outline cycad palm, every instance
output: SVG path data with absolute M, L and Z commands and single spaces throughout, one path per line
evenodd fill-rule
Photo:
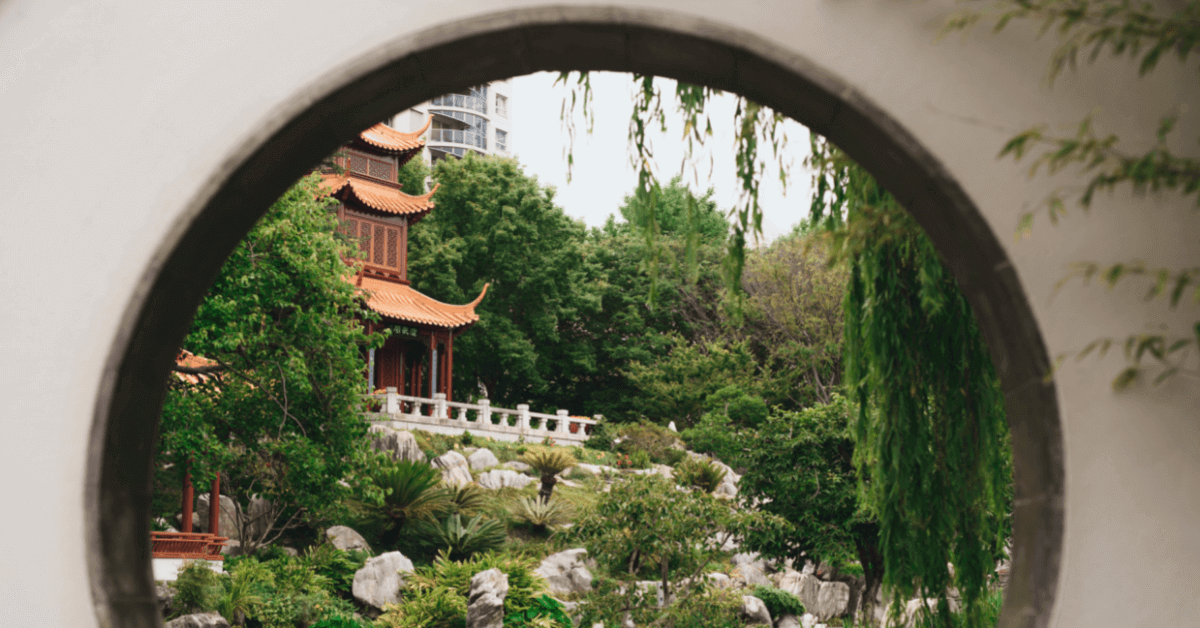
M 541 485 L 539 491 L 539 497 L 544 501 L 549 501 L 557 480 L 556 476 L 563 471 L 578 464 L 573 455 L 563 449 L 534 449 L 521 456 L 523 460 L 539 472 L 541 479 Z
M 450 492 L 440 486 L 441 477 L 439 472 L 428 464 L 409 461 L 401 461 L 384 469 L 371 480 L 383 491 L 382 503 L 371 504 L 366 506 L 369 515 L 382 520 L 384 532 L 380 541 L 389 548 L 397 542 L 405 525 L 414 520 L 433 520 L 452 509 Z

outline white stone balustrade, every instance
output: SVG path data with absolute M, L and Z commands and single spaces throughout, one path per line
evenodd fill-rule
M 590 429 L 598 420 L 569 416 L 568 410 L 560 409 L 554 414 L 530 412 L 528 404 L 518 404 L 516 409 L 492 407 L 489 399 L 482 399 L 476 404 L 448 401 L 440 392 L 432 398 L 416 397 L 398 394 L 395 388 L 389 387 L 385 392 L 368 396 L 377 402 L 378 410 L 369 412 L 366 417 L 372 422 L 396 423 L 395 427 L 455 435 L 468 431 L 475 435 L 513 442 L 522 441 L 536 443 L 548 438 L 560 444 L 581 444 L 588 439 Z

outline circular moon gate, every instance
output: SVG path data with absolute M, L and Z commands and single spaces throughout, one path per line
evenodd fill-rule
M 1057 585 L 1063 529 L 1062 439 L 1055 388 L 1041 379 L 1049 366 L 1047 352 L 1025 294 L 1004 251 L 981 214 L 943 166 L 894 120 L 843 82 L 783 48 L 752 35 L 675 14 L 555 8 L 510 12 L 455 24 L 398 43 L 324 84 L 319 98 L 297 109 L 275 130 L 230 156 L 228 170 L 215 174 L 145 276 L 141 292 L 128 307 L 123 328 L 113 346 L 97 403 L 88 463 L 87 515 L 92 522 L 88 542 L 90 579 L 100 626 L 156 626 L 159 620 L 149 567 L 149 488 L 165 376 L 200 300 L 225 259 L 273 200 L 317 162 L 362 129 L 393 112 L 468 85 L 540 71 L 601 70 L 653 74 L 734 92 L 780 111 L 833 141 L 876 176 L 925 227 L 971 302 L 989 344 L 1005 390 L 1015 460 L 1014 560 L 1002 626 L 1047 626 Z

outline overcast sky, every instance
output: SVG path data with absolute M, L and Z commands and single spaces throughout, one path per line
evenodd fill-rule
M 601 226 L 610 214 L 616 214 L 624 196 L 632 191 L 636 183 L 636 171 L 630 166 L 628 132 L 633 100 L 632 75 L 613 73 L 593 73 L 591 79 L 594 96 L 594 130 L 588 136 L 583 121 L 577 110 L 573 176 L 568 185 L 565 152 L 568 136 L 559 119 L 564 96 L 569 94 L 562 84 L 553 86 L 557 74 L 540 73 L 513 79 L 513 92 L 510 106 L 513 126 L 511 140 L 514 152 L 529 174 L 536 175 L 541 183 L 557 187 L 556 200 L 568 215 L 582 219 L 590 226 Z M 726 94 L 708 105 L 714 134 L 694 160 L 696 167 L 686 166 L 683 179 L 694 191 L 702 192 L 712 185 L 719 208 L 726 211 L 738 202 L 740 188 L 735 177 L 735 156 L 733 138 L 734 97 Z M 778 170 L 773 168 L 766 173 L 760 194 L 760 204 L 764 210 L 763 231 L 768 240 L 786 232 L 807 213 L 811 185 L 810 176 L 801 166 L 809 147 L 807 128 L 789 120 L 786 126 L 789 150 L 786 158 L 793 163 L 786 197 L 778 179 Z M 673 102 L 667 102 L 668 132 L 650 134 L 663 184 L 680 171 L 684 150 L 681 117 L 674 109 Z M 662 81 L 663 95 L 673 97 L 674 81 Z

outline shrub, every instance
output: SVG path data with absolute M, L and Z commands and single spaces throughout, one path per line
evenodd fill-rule
M 546 595 L 534 599 L 530 608 L 524 611 L 507 615 L 503 621 L 504 626 L 515 628 L 572 628 L 572 622 L 565 612 L 565 606 L 557 600 Z
M 646 469 L 652 467 L 652 462 L 650 456 L 644 451 L 636 450 L 627 456 L 629 467 L 635 469 Z
M 294 628 L 298 626 L 308 626 L 319 621 L 349 618 L 353 617 L 355 608 L 352 603 L 323 591 L 312 593 L 290 594 L 279 594 L 267 597 L 264 603 L 258 608 L 253 617 L 264 628 Z
M 313 624 L 308 628 L 373 628 L 371 623 L 352 617 L 342 617 L 340 616 L 323 619 Z
M 737 433 L 732 425 L 729 417 L 722 412 L 711 412 L 704 415 L 695 426 L 684 430 L 681 435 L 690 448 L 697 453 L 709 454 L 721 460 L 727 464 L 736 465 L 740 454 Z
M 444 555 L 438 557 L 431 565 L 418 567 L 405 583 L 406 599 L 409 592 L 422 595 L 438 588 L 448 589 L 465 601 L 469 594 L 471 578 L 477 573 L 495 568 L 508 575 L 509 590 L 504 603 L 505 614 L 521 613 L 533 607 L 535 598 L 546 593 L 546 582 L 535 570 L 539 562 L 536 558 L 488 552 L 460 562 L 451 561 Z
M 376 499 L 363 498 L 355 502 L 354 507 L 363 518 L 369 528 L 382 528 L 380 542 L 384 548 L 393 548 L 404 531 L 405 526 L 415 521 L 427 521 L 446 514 L 453 509 L 449 492 L 440 486 L 441 473 L 428 464 L 410 461 L 401 461 L 385 465 L 370 480 L 382 494 L 382 498 Z
M 318 575 L 329 580 L 331 592 L 347 595 L 350 594 L 355 573 L 364 566 L 366 560 L 370 557 L 369 553 L 361 550 L 348 551 L 342 551 L 327 542 L 307 549 L 301 559 L 301 563 Z
M 223 587 L 219 576 L 209 567 L 205 561 L 186 561 L 179 570 L 176 581 L 169 585 L 176 590 L 176 594 L 172 602 L 172 606 L 179 610 L 178 615 L 215 610 L 219 598 L 223 591 Z
M 676 467 L 674 474 L 677 483 L 682 486 L 695 487 L 707 493 L 713 493 L 722 483 L 726 475 L 726 471 L 712 462 L 693 459 L 689 459 Z
M 466 597 L 445 586 L 438 586 L 415 592 L 411 595 L 406 595 L 403 604 L 385 606 L 384 613 L 376 620 L 376 626 L 383 628 L 466 628 L 467 601 Z
M 619 429 L 620 441 L 616 447 L 616 451 L 633 456 L 637 452 L 643 452 L 650 461 L 665 464 L 672 460 L 670 451 L 677 448 L 680 442 L 678 436 L 673 432 L 663 427 L 644 422 L 635 423 L 622 425 Z
M 466 558 L 478 553 L 497 549 L 502 546 L 507 537 L 506 530 L 503 524 L 494 520 L 485 520 L 477 514 L 464 524 L 461 515 L 456 513 L 435 524 L 424 523 L 421 528 L 428 545 L 443 550 L 450 559 L 455 560 Z
M 741 614 L 742 601 L 740 595 L 730 590 L 711 590 L 702 594 L 692 595 L 683 598 L 666 609 L 669 624 L 677 628 L 742 628 L 743 624 Z
M 753 590 L 752 595 L 762 600 L 773 618 L 777 619 L 785 615 L 794 615 L 798 617 L 805 614 L 805 607 L 799 598 L 789 592 L 773 587 L 758 585 Z
M 592 432 L 588 439 L 584 442 L 584 447 L 599 451 L 613 451 L 613 441 L 618 436 L 611 423 L 602 420 L 593 426 Z
M 570 507 L 563 501 L 554 499 L 545 500 L 525 496 L 517 499 L 512 514 L 516 519 L 527 522 L 540 532 L 544 532 L 547 528 L 561 525 L 571 521 L 572 515 Z

